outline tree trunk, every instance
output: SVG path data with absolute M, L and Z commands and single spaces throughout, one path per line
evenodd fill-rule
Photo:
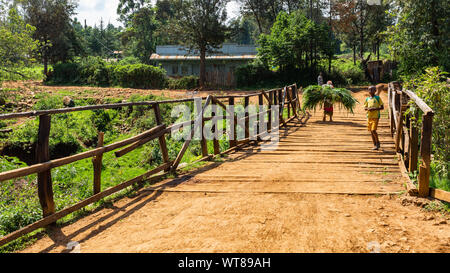
M 381 41 L 377 40 L 377 59 L 379 62 L 380 58 L 380 42 Z
M 356 64 L 356 44 L 353 44 L 353 60 L 355 66 Z
M 200 50 L 200 70 L 199 83 L 201 88 L 203 88 L 205 87 L 206 77 L 206 47 L 202 46 L 202 47 Z
M 363 59 L 364 59 L 364 29 L 361 25 L 360 32 L 360 58 Z
M 47 54 L 44 54 L 43 59 L 44 70 L 43 71 L 44 75 L 47 76 L 48 74 L 48 59 L 46 55 Z

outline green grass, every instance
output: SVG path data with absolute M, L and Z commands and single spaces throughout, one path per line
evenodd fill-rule
M 6 72 L 2 70 L 0 70 L 0 82 L 3 81 L 11 81 L 32 80 L 42 80 L 44 79 L 43 68 L 44 70 L 43 65 L 41 65 L 37 64 L 29 67 L 24 67 L 18 70 L 18 72 L 25 76 L 25 77 L 15 73 Z M 51 68 L 51 66 L 49 66 L 49 71 Z

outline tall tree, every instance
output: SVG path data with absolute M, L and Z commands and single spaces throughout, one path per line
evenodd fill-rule
M 182 7 L 179 11 L 179 18 L 176 30 L 182 42 L 186 46 L 192 51 L 197 51 L 200 55 L 200 86 L 204 88 L 206 80 L 206 53 L 220 47 L 221 44 L 225 41 L 227 28 L 225 23 L 227 18 L 226 6 L 229 0 L 187 0 L 182 2 Z
M 39 51 L 44 67 L 44 74 L 48 73 L 48 64 L 60 61 L 65 61 L 80 53 L 81 48 L 80 43 L 71 24 L 71 17 L 75 14 L 75 10 L 77 6 L 77 2 L 73 0 L 22 0 L 20 2 L 23 8 L 26 22 L 36 27 L 33 37 L 40 41 L 41 45 Z
M 119 16 L 119 20 L 123 22 L 126 27 L 129 22 L 130 22 L 132 18 L 135 13 L 136 12 L 143 7 L 147 6 L 152 2 L 149 0 L 119 0 L 118 8 L 117 9 L 117 13 Z
M 426 67 L 433 66 L 440 66 L 446 71 L 450 71 L 450 37 L 450 8 L 450 0 L 395 0 L 392 4 L 393 14 L 397 23 L 395 26 L 389 28 L 388 43 L 391 52 L 400 63 L 400 69 L 405 74 L 415 74 L 423 72 Z
M 0 11 L 2 12 L 0 15 L 0 69 L 12 73 L 20 74 L 17 70 L 22 66 L 33 61 L 30 57 L 35 51 L 38 45 L 38 41 L 34 40 L 32 36 L 36 28 L 26 23 L 13 6 L 7 13 L 5 3 L 0 3 Z

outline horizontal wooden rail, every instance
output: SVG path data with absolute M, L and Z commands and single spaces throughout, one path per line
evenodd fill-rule
M 176 171 L 191 141 L 193 135 L 199 126 L 203 133 L 205 122 L 212 120 L 216 121 L 233 118 L 236 127 L 237 115 L 229 110 L 225 102 L 219 101 L 227 98 L 229 105 L 234 105 L 236 98 L 243 98 L 245 102 L 244 107 L 248 106 L 250 97 L 258 97 L 258 103 L 261 107 L 264 103 L 262 97 L 266 99 L 269 110 L 260 112 L 254 116 L 259 118 L 263 115 L 269 114 L 268 124 L 272 122 L 271 110 L 272 105 L 279 105 L 282 124 L 275 125 L 276 130 L 294 118 L 299 116 L 296 110 L 300 109 L 300 102 L 296 85 L 291 85 L 281 89 L 276 89 L 243 95 L 225 96 L 209 96 L 205 98 L 194 98 L 174 100 L 124 103 L 86 106 L 69 108 L 5 114 L 0 115 L 0 120 L 11 119 L 21 117 L 39 117 L 39 131 L 37 147 L 37 164 L 0 173 L 0 182 L 34 174 L 38 174 L 38 187 L 39 199 L 44 212 L 43 219 L 0 238 L 0 246 L 8 243 L 35 230 L 46 226 L 69 214 L 100 200 L 105 197 L 117 192 L 137 183 L 148 180 L 152 176 L 161 172 L 166 173 L 170 171 Z M 81 111 L 105 109 L 114 109 L 132 106 L 149 106 L 154 112 L 157 125 L 153 128 L 130 138 L 107 145 L 103 145 L 103 132 L 99 132 L 99 142 L 97 148 L 62 158 L 50 160 L 48 143 L 51 120 L 52 115 Z M 135 178 L 105 190 L 101 192 L 101 170 L 103 154 L 114 151 L 116 157 L 120 157 L 158 138 L 163 158 L 164 164 Z M 93 158 L 94 182 L 94 195 L 74 205 L 56 212 L 53 200 L 53 193 L 51 177 L 51 170 L 87 158 Z M 201 113 L 193 120 L 167 126 L 163 123 L 159 108 L 159 104 L 190 102 L 201 100 Z M 169 160 L 165 136 L 175 130 L 186 126 L 195 126 L 191 133 L 191 138 L 185 141 L 181 150 L 175 160 Z M 247 138 L 243 140 L 233 140 L 233 146 L 226 153 L 250 142 L 249 123 L 250 116 L 246 113 L 244 129 Z M 222 106 L 229 115 L 225 116 L 217 116 L 205 117 L 205 111 L 210 104 Z M 210 160 L 213 156 L 208 154 L 206 139 L 202 138 L 202 160 Z M 214 139 L 214 152 L 216 156 L 221 154 L 217 135 Z M 283 111 L 288 104 L 288 120 L 283 120 Z M 260 137 L 268 134 L 270 129 L 268 125 L 265 132 L 259 132 L 257 141 Z M 217 127 L 217 123 L 213 125 L 214 131 Z M 234 128 L 234 135 L 236 138 L 236 128 Z M 289 117 L 292 111 L 293 116 Z

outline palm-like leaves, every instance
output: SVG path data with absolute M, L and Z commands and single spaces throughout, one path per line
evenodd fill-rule
M 349 90 L 342 88 L 333 88 L 326 86 L 311 85 L 304 90 L 302 99 L 303 101 L 303 105 L 302 107 L 303 111 L 310 110 L 316 110 L 317 106 L 323 107 L 325 102 L 333 104 L 337 104 L 341 106 L 348 111 L 352 113 L 358 101 L 354 98 Z

